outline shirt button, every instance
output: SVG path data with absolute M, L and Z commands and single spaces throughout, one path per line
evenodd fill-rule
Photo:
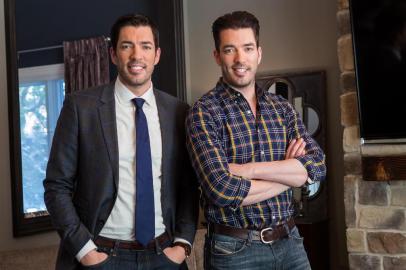
M 247 114 L 251 114 L 251 111 L 249 110 L 246 111 Z
M 264 155 L 264 151 L 263 150 L 260 152 L 263 156 Z

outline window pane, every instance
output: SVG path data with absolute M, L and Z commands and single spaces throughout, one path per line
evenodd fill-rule
M 22 159 L 23 195 L 23 203 L 24 213 L 29 213 L 46 210 L 43 198 L 44 191 L 42 183 L 45 176 L 45 171 L 52 139 L 50 141 L 50 130 L 54 130 L 55 121 L 49 122 L 49 119 L 57 119 L 62 105 L 60 101 L 64 96 L 64 84 L 59 82 L 60 81 L 53 81 L 39 82 L 20 84 L 19 94 L 20 104 L 21 153 Z

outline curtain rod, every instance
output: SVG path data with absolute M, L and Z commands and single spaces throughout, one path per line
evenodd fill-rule
M 63 48 L 63 45 L 57 45 L 53 46 L 50 46 L 38 48 L 33 49 L 29 49 L 25 50 L 17 51 L 18 56 L 19 54 L 28 53 L 41 51 L 50 50 L 54 49 Z M 107 42 L 111 41 L 110 40 L 110 37 L 106 37 L 105 40 Z

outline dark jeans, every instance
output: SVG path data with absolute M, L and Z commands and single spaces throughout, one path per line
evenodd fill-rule
M 185 262 L 180 265 L 170 260 L 160 249 L 154 250 L 144 250 L 140 251 L 136 250 L 120 249 L 114 249 L 99 247 L 98 250 L 106 253 L 109 255 L 107 259 L 99 264 L 90 266 L 81 266 L 81 269 L 86 270 L 94 269 L 95 270 L 150 270 L 154 269 L 159 270 L 173 270 L 178 269 L 182 270 L 187 269 L 186 263 Z
M 224 235 L 214 234 L 210 237 L 206 235 L 205 250 L 205 270 L 214 270 L 218 269 L 225 270 L 229 269 L 236 270 L 258 270 L 262 269 L 287 270 L 306 270 L 311 269 L 303 244 L 303 239 L 299 234 L 297 227 L 294 227 L 288 236 L 269 244 L 265 244 L 259 241 L 245 240 Z

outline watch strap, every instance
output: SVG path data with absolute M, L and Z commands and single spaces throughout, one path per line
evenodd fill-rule
M 189 257 L 191 254 L 191 246 L 189 244 L 181 242 L 175 242 L 174 241 L 173 246 L 180 246 L 184 248 L 186 257 Z

